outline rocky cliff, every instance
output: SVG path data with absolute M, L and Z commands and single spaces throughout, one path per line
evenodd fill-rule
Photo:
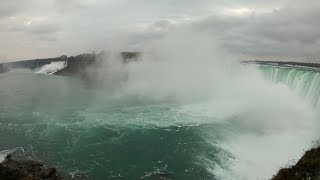
M 319 180 L 320 178 L 320 147 L 316 148 L 313 148 L 305 152 L 305 153 L 301 159 L 294 165 L 292 167 L 280 169 L 278 173 L 271 179 L 274 180 Z
M 87 76 L 87 69 L 92 68 L 99 67 L 104 59 L 109 54 L 102 52 L 98 54 L 93 53 L 89 54 L 84 54 L 73 56 L 68 57 L 64 55 L 59 57 L 53 58 L 42 59 L 26 60 L 14 62 L 0 64 L 0 73 L 3 73 L 9 71 L 9 69 L 29 69 L 33 70 L 38 69 L 45 65 L 49 64 L 53 62 L 63 61 L 67 62 L 67 67 L 53 74 L 56 74 L 54 75 L 73 76 L 82 77 L 82 78 Z M 140 53 L 136 52 L 121 52 L 119 57 L 123 63 L 127 63 L 131 61 L 136 61 L 140 57 Z

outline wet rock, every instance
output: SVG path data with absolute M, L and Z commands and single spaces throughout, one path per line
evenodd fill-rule
M 57 172 L 55 168 L 48 168 L 42 163 L 37 161 L 29 160 L 25 161 L 21 161 L 13 160 L 11 156 L 12 155 L 8 155 L 4 161 L 0 164 L 0 179 L 7 180 L 61 180 L 63 179 L 59 174 L 58 176 Z
M 46 178 L 51 177 L 56 173 L 56 169 L 54 168 L 49 168 L 47 169 L 43 168 L 42 172 L 42 176 L 40 177 Z
M 274 180 L 314 180 L 320 179 L 320 147 L 316 148 L 314 148 L 309 150 L 305 152 L 304 156 L 298 161 L 296 165 L 293 166 L 288 168 L 284 168 L 280 169 L 278 173 L 271 179 Z

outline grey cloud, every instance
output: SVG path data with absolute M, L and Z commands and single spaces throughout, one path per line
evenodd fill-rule
M 53 4 L 57 11 L 65 14 L 71 13 L 69 14 L 76 13 L 77 13 L 81 11 L 86 10 L 89 8 L 89 4 L 85 3 L 85 2 L 89 0 L 53 0 Z
M 27 28 L 27 31 L 31 32 L 31 33 L 36 35 L 43 34 L 47 35 L 50 34 L 58 32 L 60 29 L 59 25 L 55 23 L 51 23 L 46 22 L 42 23 L 38 23 L 32 24 Z
M 32 0 L 0 0 L 0 38 L 5 42 L 12 41 L 10 45 L 6 43 L 0 44 L 3 48 L 0 52 L 0 56 L 5 56 L 9 58 L 33 58 L 38 56 L 36 47 L 31 47 L 27 44 L 35 43 L 43 45 L 41 51 L 42 55 L 55 53 L 60 54 L 61 50 L 69 50 L 63 54 L 71 54 L 75 52 L 89 51 L 107 48 L 118 42 L 117 38 L 128 38 L 128 48 L 133 47 L 138 51 L 140 45 L 153 38 L 159 38 L 176 28 L 192 28 L 197 31 L 208 31 L 221 42 L 223 46 L 232 52 L 251 57 L 263 58 L 268 57 L 317 57 L 320 52 L 319 44 L 320 40 L 320 12 L 320 3 L 316 0 L 309 0 L 307 5 L 306 1 L 296 0 L 231 0 L 227 1 L 219 0 L 165 0 L 161 1 L 155 0 L 50 0 L 43 1 Z M 227 9 L 246 7 L 257 11 L 245 16 L 231 15 L 220 13 Z M 14 42 L 19 42 L 24 50 L 19 53 L 1 55 L 1 52 L 13 52 L 15 48 Z M 50 42 L 50 48 L 45 46 Z M 17 18 L 12 21 L 11 16 Z
M 41 21 L 39 22 L 32 22 L 29 24 L 23 24 L 22 22 L 19 24 L 7 24 L 2 27 L 3 32 L 4 31 L 8 31 L 12 33 L 25 33 L 30 35 L 31 34 L 35 36 L 41 35 L 42 36 L 47 36 L 52 35 L 60 31 L 61 30 L 61 26 L 57 23 L 45 21 Z
M 297 56 L 300 59 L 304 57 L 313 57 L 313 62 L 318 60 L 320 52 L 319 44 L 320 38 L 320 21 L 317 20 L 320 18 L 320 13 L 316 13 L 320 8 L 319 2 L 315 6 L 301 5 L 300 3 L 300 9 L 292 5 L 285 6 L 284 8 L 269 13 L 257 14 L 254 13 L 245 17 L 237 17 L 215 16 L 206 19 L 199 22 L 194 23 L 194 28 L 202 30 L 210 30 L 221 42 L 230 51 L 255 57 L 276 57 L 283 58 L 283 57 L 295 59 Z
M 49 5 L 51 1 L 51 0 L 44 1 L 30 0 L 1 0 L 0 5 L 0 20 L 3 20 L 3 18 L 14 17 L 14 16 L 25 15 L 37 14 L 45 13 L 49 13 L 46 8 L 43 7 L 43 4 L 47 2 Z
M 23 8 L 23 6 L 21 6 L 21 2 L 23 5 L 23 1 L 21 0 L 3 0 L 1 1 L 0 10 L 0 18 L 11 16 L 16 14 L 20 12 Z

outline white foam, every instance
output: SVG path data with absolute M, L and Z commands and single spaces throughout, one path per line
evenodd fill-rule
M 0 151 L 0 163 L 1 163 L 5 160 L 6 156 L 12 153 L 18 149 L 19 148 L 13 148 L 15 149 L 11 149 Z
M 54 74 L 54 73 L 59 71 L 59 70 L 63 69 L 67 66 L 67 62 L 65 61 L 58 61 L 56 62 L 52 62 L 49 64 L 47 64 L 41 67 L 36 73 L 43 74 Z
M 122 92 L 147 96 L 156 100 L 169 98 L 182 104 L 182 111 L 195 117 L 207 117 L 202 120 L 209 122 L 200 122 L 195 118 L 198 123 L 215 123 L 230 124 L 232 130 L 219 145 L 234 157 L 227 157 L 228 161 L 224 164 L 229 168 L 222 167 L 220 173 L 215 165 L 217 161 L 204 157 L 199 157 L 202 164 L 219 179 L 267 179 L 272 177 L 276 170 L 293 158 L 298 158 L 305 149 L 309 148 L 317 133 L 316 115 L 313 109 L 304 99 L 300 97 L 283 84 L 276 84 L 265 80 L 260 72 L 250 67 L 242 67 L 229 61 L 230 57 L 213 50 L 213 54 L 208 50 L 212 50 L 212 46 L 202 39 L 193 39 L 193 37 L 201 37 L 190 34 L 188 38 L 179 35 L 166 37 L 156 48 L 155 57 L 147 57 L 143 56 L 141 61 L 127 65 L 128 73 L 128 81 L 124 84 Z M 218 142 L 213 134 L 212 138 L 208 137 L 207 142 Z
M 214 135 L 207 137 L 206 141 L 214 146 L 218 145 L 231 154 L 232 158 L 228 157 L 224 166 L 229 166 L 229 168 L 216 168 L 216 161 L 204 156 L 198 158 L 203 160 L 201 164 L 220 179 L 269 179 L 281 165 L 285 165 L 292 158 L 299 158 L 304 148 L 308 148 L 310 143 L 314 140 L 318 133 L 315 115 L 312 107 L 308 106 L 307 102 L 284 85 L 268 82 L 255 68 L 247 67 L 242 67 L 237 63 L 233 63 L 234 60 L 209 41 L 212 35 L 177 32 L 164 38 L 148 47 L 153 54 L 141 56 L 141 61 L 130 63 L 116 71 L 105 70 L 109 73 L 117 73 L 124 67 L 128 74 L 128 80 L 122 84 L 121 89 L 117 93 L 124 96 L 132 94 L 160 101 L 168 99 L 172 102 L 177 102 L 180 111 L 194 117 L 207 117 L 200 120 L 196 118 L 189 118 L 187 124 L 193 121 L 200 124 L 215 123 L 230 124 L 231 134 L 226 134 L 224 139 L 219 142 Z M 152 121 L 150 117 L 138 116 L 132 120 L 136 123 L 155 123 L 159 125 L 157 121 Z M 94 117 L 98 123 L 106 123 L 105 117 Z M 169 121 L 162 124 L 172 125 L 175 119 L 171 118 L 163 118 Z M 183 122 L 177 119 L 177 124 L 187 123 L 185 117 Z M 97 112 L 90 115 L 97 116 Z M 202 156 L 202 153 L 194 156 Z M 90 114 L 86 111 L 86 116 Z M 115 121 L 119 123 L 124 121 Z

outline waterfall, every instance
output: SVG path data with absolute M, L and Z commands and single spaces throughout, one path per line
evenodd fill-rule
M 58 61 L 56 62 L 52 62 L 49 64 L 47 64 L 43 66 L 38 70 L 37 69 L 36 73 L 43 74 L 53 74 L 60 70 L 65 68 L 67 66 L 67 62 L 65 61 Z
M 320 105 L 319 99 L 320 93 L 320 70 L 318 70 L 313 68 L 293 67 L 284 67 L 265 65 L 259 65 L 259 68 L 268 79 L 276 83 L 281 83 L 285 84 L 300 95 L 305 98 L 317 109 Z

